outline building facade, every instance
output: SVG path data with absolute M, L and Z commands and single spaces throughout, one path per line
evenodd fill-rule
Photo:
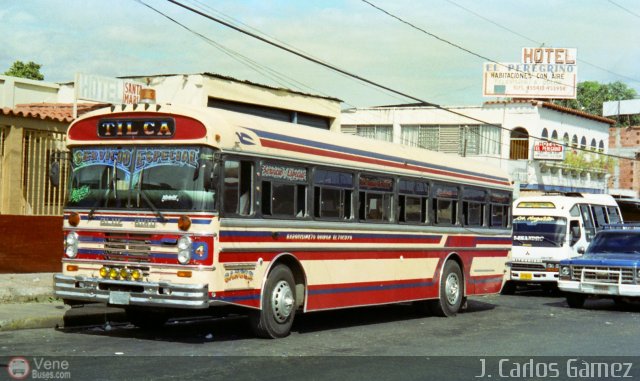
M 608 153 L 609 126 L 613 124 L 613 120 L 555 105 L 547 101 L 509 101 L 487 102 L 477 107 L 452 107 L 447 110 L 421 105 L 407 105 L 349 109 L 342 112 L 342 133 L 356 134 L 437 151 L 452 155 L 452 161 L 457 156 L 473 157 L 501 167 L 509 172 L 521 192 L 572 192 L 605 193 L 607 189 L 607 177 L 610 164 L 602 153 Z M 542 154 L 538 148 L 549 142 L 555 142 L 554 146 L 562 151 L 550 156 Z
M 609 129 L 610 135 L 609 146 L 610 153 L 619 157 L 617 164 L 614 168 L 614 175 L 611 177 L 609 185 L 613 193 L 628 197 L 638 198 L 640 194 L 640 126 L 633 126 L 631 127 L 612 127 Z

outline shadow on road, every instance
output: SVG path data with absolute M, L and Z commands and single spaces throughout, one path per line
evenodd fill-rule
M 143 340 L 177 342 L 192 344 L 205 344 L 209 342 L 233 341 L 251 339 L 255 338 L 250 328 L 248 317 L 241 315 L 233 314 L 226 317 L 214 318 L 210 317 L 173 319 L 160 328 L 149 330 L 141 329 L 129 323 L 121 316 L 114 321 L 103 320 L 99 321 L 93 321 L 91 325 L 77 326 L 69 326 L 57 329 L 63 333 L 128 338 Z M 410 303 L 379 306 L 353 308 L 296 315 L 292 331 L 301 334 L 359 326 L 375 325 L 396 322 L 427 319 L 442 319 L 419 311 Z M 467 307 L 461 314 L 480 313 L 494 309 L 494 304 L 476 300 L 469 300 Z

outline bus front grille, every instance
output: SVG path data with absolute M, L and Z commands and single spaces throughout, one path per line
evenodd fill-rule
M 125 258 L 134 259 L 142 261 L 148 261 L 151 251 L 151 244 L 152 246 L 151 235 L 119 233 L 108 233 L 105 235 L 104 252 L 107 259 L 119 260 Z

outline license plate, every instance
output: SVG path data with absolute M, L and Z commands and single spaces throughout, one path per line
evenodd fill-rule
M 611 289 L 609 286 L 601 285 L 594 285 L 594 290 L 595 292 L 604 293 L 609 293 Z
M 532 274 L 530 273 L 520 273 L 520 280 L 532 280 Z
M 111 291 L 109 295 L 109 304 L 120 305 L 129 305 L 130 303 L 130 295 L 128 292 L 116 291 Z

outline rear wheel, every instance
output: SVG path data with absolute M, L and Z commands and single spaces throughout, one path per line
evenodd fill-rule
M 566 300 L 569 307 L 574 308 L 582 308 L 584 304 L 586 299 L 586 295 L 577 293 L 567 293 L 566 296 Z
M 452 260 L 448 260 L 444 265 L 440 282 L 439 300 L 431 302 L 431 309 L 433 314 L 445 317 L 455 316 L 462 306 L 464 295 L 464 285 L 462 272 L 458 263 Z
M 289 335 L 296 311 L 295 282 L 290 269 L 284 265 L 278 265 L 269 273 L 262 297 L 262 309 L 257 311 L 252 311 L 250 318 L 251 325 L 253 330 L 257 336 L 265 338 L 280 338 Z

